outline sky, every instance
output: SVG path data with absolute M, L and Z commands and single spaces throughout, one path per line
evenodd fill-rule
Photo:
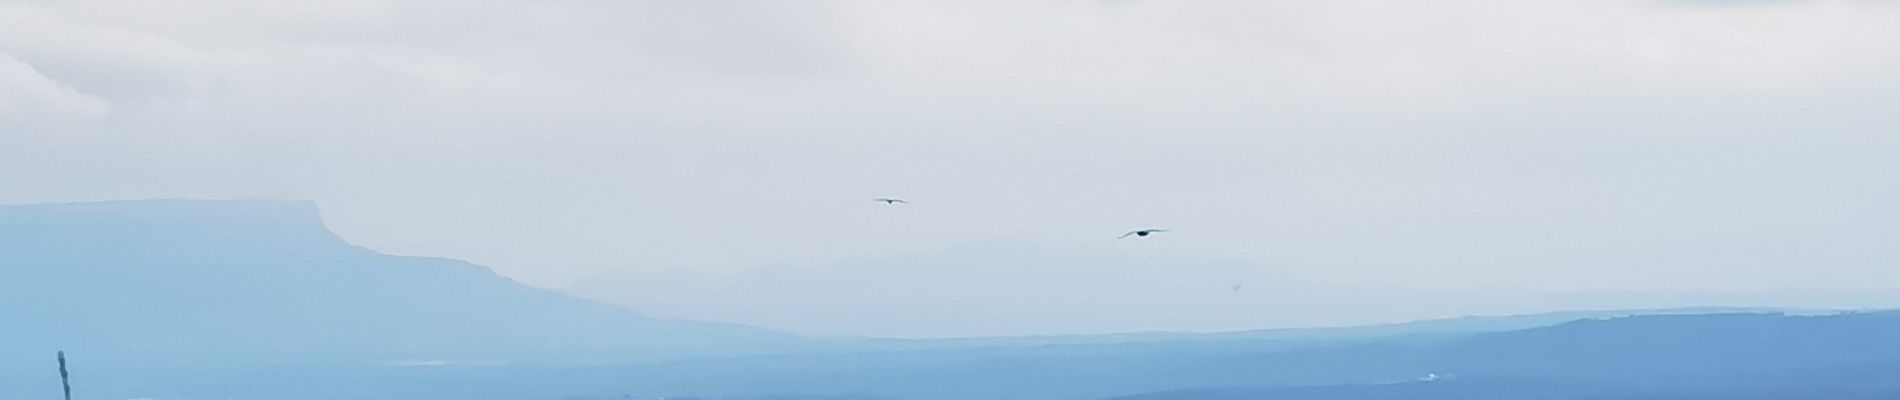
M 0 0 L 0 203 L 26 203 L 155 198 L 314 199 L 334 232 L 385 253 L 470 259 L 521 281 L 664 316 L 747 323 L 811 333 L 934 336 L 1222 329 L 1355 323 L 1558 308 L 1703 305 L 1900 306 L 1900 129 L 1900 2 L 1687 0 L 1363 1 L 692 2 L 565 0 L 96 1 Z M 1142 241 L 1115 236 L 1150 226 L 1174 230 Z M 913 201 L 897 207 L 870 201 L 887 195 Z

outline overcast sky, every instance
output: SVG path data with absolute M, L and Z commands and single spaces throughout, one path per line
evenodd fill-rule
M 0 203 L 143 198 L 276 198 L 316 200 L 333 229 L 355 243 L 387 252 L 469 259 L 523 281 L 664 315 L 751 323 L 810 332 L 925 336 L 1291 326 L 1535 309 L 1529 292 L 1858 292 L 1900 290 L 1900 14 L 1900 3 L 1875 1 L 1559 0 L 1322 1 L 716 2 L 559 0 L 87 1 L 0 0 Z M 1369 297 L 1395 293 L 1453 293 L 1468 299 L 1428 310 Z M 1284 294 L 1321 287 L 1360 289 L 1367 299 L 1298 302 Z M 1614 295 L 1548 307 L 1653 305 Z M 1147 226 L 1176 230 L 1147 240 L 1115 240 L 1121 232 Z M 1792 296 L 1751 300 L 1837 306 L 1822 297 Z M 914 203 L 890 208 L 869 199 L 900 196 Z

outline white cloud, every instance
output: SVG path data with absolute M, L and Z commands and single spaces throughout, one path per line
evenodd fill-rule
M 0 53 L 0 117 L 8 120 L 50 118 L 62 119 L 75 117 L 86 118 L 102 116 L 110 110 L 110 104 L 105 100 L 82 93 L 42 75 L 32 67 L 5 53 Z

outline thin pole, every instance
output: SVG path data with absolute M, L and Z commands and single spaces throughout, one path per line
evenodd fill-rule
M 58 354 L 59 369 L 62 385 L 65 400 L 72 400 L 72 394 L 69 382 L 69 375 L 67 367 L 67 363 L 65 355 L 63 351 L 59 351 Z

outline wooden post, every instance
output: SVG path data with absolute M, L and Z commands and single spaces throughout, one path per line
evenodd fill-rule
M 72 400 L 72 395 L 71 388 L 69 382 L 69 376 L 66 358 L 63 351 L 58 352 L 59 371 L 65 400 Z

